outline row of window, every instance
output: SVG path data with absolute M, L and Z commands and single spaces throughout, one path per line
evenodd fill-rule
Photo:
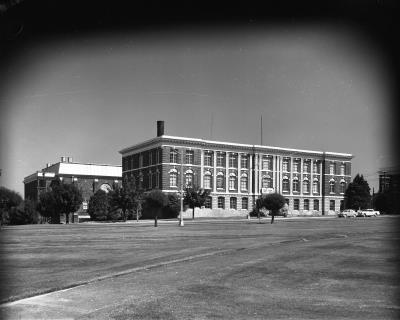
M 216 179 L 216 189 L 225 189 L 225 185 L 226 181 L 225 176 L 222 172 L 218 172 Z M 213 189 L 212 177 L 209 173 L 203 176 L 203 187 L 206 189 Z M 237 190 L 237 177 L 235 174 L 231 174 L 228 179 L 228 186 L 229 190 Z M 240 191 L 248 191 L 248 178 L 247 174 L 243 174 L 240 178 Z M 273 188 L 273 182 L 272 178 L 268 176 L 264 176 L 262 179 L 262 188 Z M 177 187 L 177 172 L 175 171 L 170 173 L 170 187 Z M 193 173 L 185 173 L 184 182 L 186 186 L 191 186 L 193 182 Z M 282 181 L 282 192 L 290 192 L 289 179 L 285 177 Z M 292 183 L 292 192 L 300 192 L 300 183 L 298 179 L 294 179 Z M 320 184 L 318 180 L 314 180 L 312 184 L 312 192 L 318 194 L 320 191 Z M 310 184 L 309 180 L 303 180 L 302 186 L 303 188 L 303 193 L 310 193 Z M 336 193 L 336 185 L 335 181 L 330 181 L 329 193 Z M 341 180 L 339 193 L 344 193 L 346 188 L 346 183 Z
M 304 199 L 303 202 L 303 210 L 310 210 L 310 200 L 308 199 Z M 293 209 L 295 210 L 299 210 L 300 206 L 300 199 L 294 199 L 293 204 Z M 330 200 L 329 205 L 329 210 L 335 211 L 336 207 L 336 201 L 334 200 Z M 319 211 L 319 201 L 318 199 L 314 199 L 313 202 L 313 210 Z M 343 208 L 344 202 L 343 200 L 340 200 L 340 207 Z M 289 204 L 289 199 L 286 199 L 286 203 Z
M 221 196 L 217 198 L 217 207 L 220 209 L 225 209 L 225 197 Z M 238 209 L 237 206 L 237 198 L 235 197 L 230 197 L 229 201 L 230 205 L 229 209 Z M 247 210 L 248 208 L 248 198 L 244 197 L 243 199 L 242 197 L 242 202 L 241 209 L 243 209 Z M 209 202 L 208 204 L 210 209 L 211 207 L 211 197 L 209 197 Z
M 290 192 L 289 179 L 285 177 L 282 181 L 282 191 L 285 192 Z M 319 181 L 315 180 L 314 179 L 312 186 L 312 192 L 318 194 L 320 191 L 320 185 Z M 292 191 L 295 192 L 300 192 L 300 185 L 299 180 L 295 179 L 294 179 L 292 183 Z M 309 193 L 310 191 L 310 183 L 308 180 L 304 180 L 303 183 L 303 193 Z M 334 181 L 330 181 L 329 186 L 329 192 L 331 193 L 335 193 L 336 191 L 336 182 Z M 346 187 L 346 182 L 342 181 L 341 181 L 339 185 L 339 192 L 341 193 L 345 193 Z

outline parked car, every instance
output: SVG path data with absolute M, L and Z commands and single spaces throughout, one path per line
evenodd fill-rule
M 380 212 L 373 209 L 365 209 L 361 210 L 358 210 L 357 215 L 357 216 L 362 217 L 370 217 L 375 216 L 375 217 L 381 214 L 380 213 Z
M 342 211 L 338 214 L 338 217 L 345 217 L 343 218 L 351 217 L 355 217 L 357 216 L 357 212 L 355 210 L 351 209 L 346 209 Z

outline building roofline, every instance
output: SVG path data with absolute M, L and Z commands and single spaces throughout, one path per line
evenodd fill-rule
M 237 143 L 219 141 L 213 140 L 209 140 L 196 138 L 180 137 L 176 136 L 162 135 L 163 136 L 156 137 L 120 150 L 119 153 L 122 154 L 128 152 L 133 149 L 139 148 L 146 145 L 150 144 L 154 142 L 162 141 L 164 139 L 170 139 L 197 142 L 201 144 L 212 144 L 232 146 L 243 147 L 247 148 L 270 149 L 282 151 L 289 151 L 303 153 L 310 153 L 323 155 L 323 154 L 327 155 L 347 157 L 353 158 L 352 154 L 345 153 L 327 152 L 310 150 L 278 147 L 269 146 L 261 145 L 257 145 Z

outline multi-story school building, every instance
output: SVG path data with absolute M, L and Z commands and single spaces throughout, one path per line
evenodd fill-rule
M 211 190 L 211 194 L 206 204 L 206 208 L 219 209 L 251 210 L 257 198 L 263 193 L 278 192 L 285 197 L 291 211 L 311 211 L 326 214 L 340 210 L 344 203 L 344 192 L 351 179 L 351 154 L 286 148 L 215 141 L 164 135 L 164 121 L 157 121 L 157 137 L 120 150 L 122 161 L 122 179 L 128 181 L 145 190 L 159 189 L 166 193 L 173 192 L 179 193 L 184 188 L 191 185 Z

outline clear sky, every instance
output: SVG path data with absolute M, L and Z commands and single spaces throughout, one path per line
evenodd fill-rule
M 353 176 L 358 173 L 364 174 L 371 187 L 377 188 L 377 171 L 383 166 L 391 165 L 393 161 L 388 141 L 390 129 L 389 69 L 379 51 L 354 28 L 320 25 L 300 27 L 191 29 L 173 32 L 109 33 L 52 41 L 40 41 L 26 45 L 16 61 L 5 70 L 7 82 L 1 96 L 1 146 L 0 165 L 2 169 L 1 184 L 22 194 L 24 177 L 44 168 L 46 163 L 58 162 L 61 156 L 70 156 L 78 162 L 122 164 L 118 150 L 156 136 L 156 120 L 165 120 L 165 134 L 252 144 L 260 144 L 260 116 L 263 116 L 263 144 L 272 146 L 349 153 L 353 154 Z

